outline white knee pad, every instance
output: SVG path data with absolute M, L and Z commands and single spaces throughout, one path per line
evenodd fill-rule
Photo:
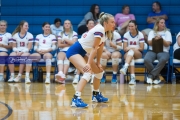
M 103 59 L 101 58 L 100 62 L 102 66 L 106 66 L 107 64 L 107 59 Z
M 85 72 L 82 77 L 84 79 L 88 82 L 90 81 L 92 74 L 87 72 Z
M 132 56 L 134 55 L 134 51 L 132 49 L 128 51 L 127 55 Z
M 135 64 L 134 59 L 132 59 L 129 65 L 132 66 L 136 65 Z
M 46 66 L 51 66 L 51 59 L 46 59 Z
M 119 65 L 119 58 L 112 58 L 112 65 Z
M 29 59 L 26 61 L 26 65 L 28 66 L 32 66 L 32 61 L 33 60 Z
M 70 63 L 68 59 L 66 59 L 65 61 L 64 59 L 64 64 L 69 65 L 70 65 Z
M 57 62 L 58 66 L 59 64 L 63 64 L 63 60 L 58 60 Z
M 102 79 L 103 75 L 104 72 L 99 73 L 95 74 L 94 73 L 94 77 L 96 77 L 98 79 Z

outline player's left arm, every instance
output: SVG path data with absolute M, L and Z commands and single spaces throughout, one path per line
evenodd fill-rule
M 99 47 L 99 49 L 97 49 L 97 57 L 96 55 L 97 60 L 97 64 L 100 64 L 100 60 L 102 55 L 104 46 L 104 41 Z

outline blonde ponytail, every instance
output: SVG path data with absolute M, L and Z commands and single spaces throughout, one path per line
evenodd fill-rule
M 24 20 L 22 20 L 13 32 L 12 35 L 12 36 L 21 31 L 21 27 L 25 24 L 23 23 L 28 23 Z

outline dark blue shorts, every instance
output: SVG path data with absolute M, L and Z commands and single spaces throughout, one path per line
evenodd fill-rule
M 78 41 L 76 42 L 70 47 L 66 53 L 66 55 L 68 59 L 72 56 L 78 54 L 82 56 L 83 58 L 86 54 L 86 52 L 82 47 L 81 45 Z
M 35 51 L 34 53 L 36 53 L 40 54 L 42 60 L 44 55 L 45 54 L 41 54 Z M 53 57 L 55 53 L 56 52 L 49 52 L 52 56 Z

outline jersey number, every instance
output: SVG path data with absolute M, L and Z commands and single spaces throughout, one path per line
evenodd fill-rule
M 84 38 L 88 35 L 86 34 L 84 34 L 83 37 Z
M 130 45 L 136 45 L 136 41 L 130 41 Z
M 46 40 L 43 40 L 43 44 L 47 43 L 46 42 Z
M 25 42 L 20 42 L 20 46 L 23 47 L 25 46 Z

